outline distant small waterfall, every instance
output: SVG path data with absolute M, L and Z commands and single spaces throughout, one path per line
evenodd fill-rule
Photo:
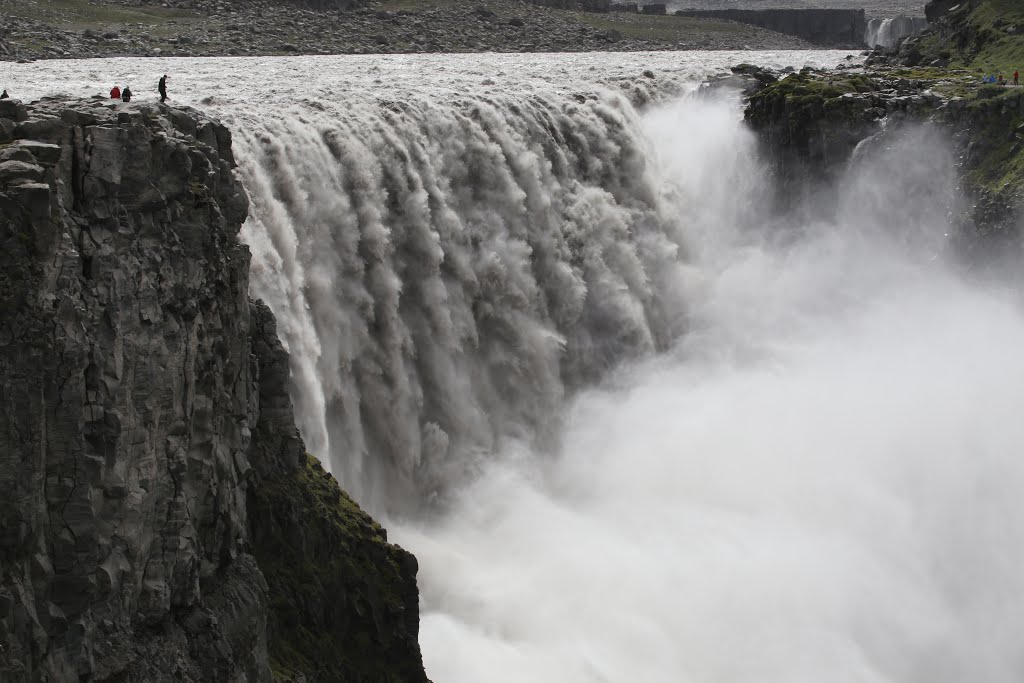
M 927 20 L 923 17 L 916 17 L 901 16 L 887 19 L 873 19 L 869 21 L 865 34 L 865 42 L 868 47 L 891 47 L 897 44 L 902 38 L 917 34 L 927 27 Z

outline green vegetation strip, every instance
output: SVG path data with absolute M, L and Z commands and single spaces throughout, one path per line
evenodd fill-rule
M 405 632 L 403 591 L 407 590 L 415 569 L 401 564 L 404 552 L 387 544 L 384 530 L 345 493 L 314 457 L 308 456 L 304 469 L 263 482 L 256 488 L 249 512 L 255 524 L 254 553 L 269 586 L 273 616 L 270 641 L 271 665 L 277 681 L 295 680 L 301 674 L 320 681 L 386 681 L 397 683 L 416 680 L 419 660 L 410 658 L 409 634 Z

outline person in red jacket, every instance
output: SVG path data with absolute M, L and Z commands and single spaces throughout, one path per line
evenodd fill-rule
M 110 90 L 110 98 L 116 100 L 121 100 L 121 89 L 116 85 Z
M 1013 75 L 1014 86 L 1018 86 L 1019 84 L 1019 72 L 1015 70 L 1014 74 Z

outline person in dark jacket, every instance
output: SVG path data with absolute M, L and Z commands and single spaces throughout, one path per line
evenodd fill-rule
M 132 93 L 129 86 L 126 85 L 122 92 L 121 97 L 122 101 L 126 103 L 130 102 L 132 95 Z
M 9 97 L 8 93 L 5 88 L 2 93 L 1 95 L 0 93 L 0 99 L 8 99 Z
M 167 75 L 163 75 L 159 80 L 158 89 L 162 103 L 166 101 L 167 97 L 166 83 Z

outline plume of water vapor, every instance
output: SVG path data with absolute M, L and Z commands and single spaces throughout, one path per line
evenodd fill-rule
M 950 154 L 933 130 L 897 130 L 865 147 L 837 187 L 834 220 L 785 227 L 736 206 L 708 184 L 747 188 L 752 198 L 763 186 L 749 138 L 734 117 L 695 116 L 692 102 L 648 116 L 645 129 L 658 140 L 658 168 L 673 172 L 675 197 L 708 196 L 705 207 L 680 206 L 678 213 L 702 218 L 686 251 L 695 259 L 684 281 L 691 296 L 688 331 L 669 352 L 622 370 L 573 402 L 557 458 L 538 457 L 527 445 L 511 446 L 436 520 L 393 526 L 393 535 L 420 557 L 424 609 L 422 639 L 428 672 L 449 683 L 524 681 L 575 683 L 622 681 L 953 683 L 966 680 L 1016 682 L 1024 665 L 1024 647 L 1017 636 L 1024 625 L 1024 497 L 1024 419 L 1024 319 L 1018 287 L 973 283 L 955 269 L 943 247 L 956 201 Z

